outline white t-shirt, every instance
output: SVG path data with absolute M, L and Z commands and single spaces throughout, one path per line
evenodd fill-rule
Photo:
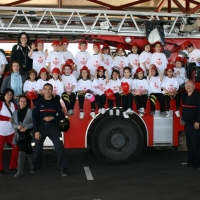
M 113 62 L 114 61 L 112 57 L 112 56 L 106 54 L 102 54 L 102 55 L 104 59 L 102 62 L 103 62 L 103 64 L 104 68 L 108 70 L 108 77 L 110 78 L 111 77 Z
M 151 63 L 152 64 L 156 65 L 160 71 L 163 76 L 164 74 L 164 70 L 166 69 L 168 62 L 167 58 L 166 58 L 165 54 L 161 53 L 158 53 L 156 52 L 152 54 L 152 58 Z
M 77 66 L 77 70 L 78 74 L 80 74 L 80 70 L 84 65 L 85 67 L 90 56 L 89 52 L 85 51 L 83 52 L 81 51 L 77 53 L 75 57 L 75 62 Z
M 161 87 L 164 88 L 169 91 L 173 91 L 176 87 L 176 92 L 179 88 L 179 86 L 177 81 L 174 77 L 170 78 L 166 76 L 165 76 L 162 82 Z M 163 92 L 162 90 L 163 94 L 167 93 L 163 90 Z
M 162 93 L 161 88 L 161 83 L 162 83 L 159 76 L 151 76 L 149 80 L 149 76 L 148 75 L 147 79 L 149 83 L 149 94 L 154 93 Z
M 92 91 L 94 91 L 94 94 L 97 95 L 97 94 L 100 95 L 104 94 L 104 93 L 106 89 L 106 79 L 100 78 L 96 79 L 94 79 L 92 83 Z
M 120 91 L 121 83 L 119 79 L 115 80 L 110 79 L 108 83 L 106 85 L 106 90 L 109 89 L 110 89 L 115 93 L 119 93 Z
M 47 83 L 49 82 L 47 81 L 45 81 L 41 79 L 38 79 L 36 83 L 36 89 L 38 92 L 43 89 L 43 86 Z
M 132 53 L 128 55 L 128 59 L 129 63 L 133 66 L 132 71 L 132 75 L 133 77 L 136 71 L 139 66 L 139 55 L 138 54 L 134 54 Z
M 64 91 L 64 87 L 62 83 L 58 78 L 58 80 L 54 80 L 52 77 L 49 81 L 49 82 L 53 87 L 53 93 L 55 93 L 60 96 L 61 96 Z
M 2 66 L 3 64 L 7 64 L 8 63 L 4 54 L 0 51 L 0 72 L 2 70 Z M 0 75 L 0 79 L 2 76 L 3 75 Z
M 186 80 L 186 71 L 184 67 L 178 68 L 176 67 L 175 66 L 173 75 L 174 77 L 177 81 L 179 85 L 183 84 Z
M 24 92 L 29 91 L 35 91 L 36 89 L 36 83 L 38 82 L 34 81 L 33 82 L 29 80 L 26 80 L 24 84 L 23 89 Z
M 46 68 L 45 53 L 46 52 L 40 51 L 33 51 L 32 56 L 30 57 L 33 61 L 33 70 L 34 68 L 37 72 L 38 75 L 42 67 Z
M 87 79 L 88 80 L 79 79 L 81 80 L 78 80 L 77 84 L 76 91 L 85 90 L 92 90 L 92 81 Z
M 65 62 L 69 59 L 72 59 L 74 62 L 74 57 L 72 53 L 71 52 L 67 50 L 68 51 L 61 51 L 62 55 L 63 54 Z
M 196 64 L 196 66 L 200 66 L 200 62 L 198 63 L 197 64 L 196 59 L 200 57 L 200 49 L 195 49 L 190 53 L 189 53 L 188 57 L 189 55 L 189 62 L 195 62 Z
M 113 67 L 118 66 L 116 67 L 120 67 L 120 71 L 119 69 L 120 73 L 121 78 L 123 75 L 123 71 L 124 67 L 127 67 L 129 63 L 129 62 L 126 56 L 118 56 L 114 57 Z
M 141 92 L 145 90 L 149 91 L 147 90 L 149 90 L 149 86 L 147 80 L 143 78 L 144 79 L 134 79 L 132 82 L 132 88 L 131 86 L 132 90 L 136 90 Z M 136 93 L 138 92 L 134 92 L 132 93 Z M 147 94 L 147 92 L 144 93 Z
M 90 73 L 94 78 L 97 69 L 98 67 L 103 65 L 103 63 L 100 58 L 100 55 L 98 54 L 94 54 L 96 55 L 91 55 L 87 62 L 86 66 L 87 66 L 90 71 Z
M 143 51 L 139 56 L 140 67 L 144 70 L 145 69 L 143 64 L 141 64 L 145 62 L 147 69 L 149 69 L 149 67 L 151 64 L 152 57 L 152 53 L 150 52 Z
M 0 120 L 0 135 L 3 136 L 7 136 L 12 134 L 16 131 L 15 130 L 13 127 L 11 122 L 10 121 L 6 121 Z M 8 117 L 11 118 L 11 115 L 4 102 L 0 102 L 2 103 L 2 108 L 0 110 L 0 116 Z M 9 107 L 12 112 L 13 113 L 16 109 L 14 103 L 11 102 L 10 104 L 12 105 Z
M 62 80 L 62 83 L 64 87 L 64 90 L 70 91 L 73 85 L 74 86 L 76 87 L 77 85 L 77 81 L 76 77 L 72 74 L 68 75 L 70 76 L 63 75 L 61 76 Z M 75 92 L 75 88 L 74 87 L 73 92 Z
M 61 72 L 62 70 L 62 66 L 65 62 L 63 54 L 60 52 L 53 51 L 49 52 L 49 53 L 46 59 L 46 62 L 50 63 L 50 71 L 51 71 L 55 68 L 59 68 Z

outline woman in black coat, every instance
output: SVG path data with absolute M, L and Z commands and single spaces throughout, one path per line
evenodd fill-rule
M 21 67 L 22 67 L 22 74 L 26 77 L 27 77 L 29 72 L 32 68 L 32 58 L 31 60 L 28 56 L 28 52 L 30 51 L 30 40 L 28 34 L 25 32 L 21 32 L 23 33 L 20 33 L 18 38 L 18 42 L 17 44 L 13 46 L 12 51 L 11 57 L 10 59 L 10 63 L 14 62 L 12 61 L 17 61 L 19 62 Z

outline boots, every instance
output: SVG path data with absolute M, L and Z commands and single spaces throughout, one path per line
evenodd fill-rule
M 15 177 L 19 177 L 23 175 L 24 164 L 25 160 L 25 152 L 21 151 L 19 151 L 18 156 L 18 172 L 13 176 Z
M 33 167 L 34 169 L 33 161 L 33 157 L 31 153 L 31 155 L 27 154 L 26 153 L 28 160 L 28 162 L 32 171 Z

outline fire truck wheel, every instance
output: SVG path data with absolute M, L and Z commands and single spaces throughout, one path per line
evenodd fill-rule
M 139 155 L 143 147 L 143 134 L 141 129 L 135 121 L 131 119 L 125 119 L 121 117 L 113 117 L 99 122 L 94 131 L 91 138 L 91 145 L 92 149 L 95 154 L 102 162 L 112 164 L 123 164 L 128 163 L 136 159 Z

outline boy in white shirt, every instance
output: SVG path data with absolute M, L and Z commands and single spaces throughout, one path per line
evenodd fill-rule
M 152 55 L 151 65 L 152 64 L 156 65 L 156 66 L 160 71 L 163 76 L 164 74 L 164 70 L 166 69 L 168 62 L 167 58 L 166 58 L 165 54 L 162 53 L 163 48 L 161 42 L 157 42 L 153 44 L 155 51 Z
M 74 56 L 73 55 L 68 49 L 69 42 L 68 41 L 66 38 L 63 38 L 61 42 L 62 48 L 63 48 L 61 53 L 63 54 L 65 62 L 69 59 L 72 59 L 74 62 Z
M 47 69 L 49 72 L 50 73 L 54 68 L 58 68 L 61 72 L 62 68 L 62 67 L 65 63 L 63 54 L 60 52 L 59 51 L 59 45 L 60 47 L 59 41 L 56 40 L 52 42 L 52 46 L 54 50 L 49 52 L 48 56 L 47 57 L 46 61 L 48 64 Z
M 0 82 L 1 84 L 1 79 L 3 74 L 4 74 L 5 67 L 7 63 L 8 63 L 4 54 L 0 51 Z
M 85 66 L 90 56 L 90 53 L 86 51 L 88 43 L 85 39 L 81 39 L 79 42 L 78 48 L 80 49 L 80 52 L 77 53 L 75 57 L 75 63 L 77 66 L 77 71 L 79 75 L 80 73 L 80 68 L 81 70 L 83 66 Z
M 93 46 L 93 48 L 94 54 L 90 56 L 90 57 L 87 62 L 87 66 L 90 71 L 91 78 L 94 79 L 96 71 L 98 68 L 98 67 L 103 65 L 103 62 L 102 62 L 104 59 L 101 53 L 100 49 L 100 45 L 99 43 L 95 43 Z
M 45 61 L 47 57 L 48 53 L 48 51 L 46 48 L 44 53 L 44 50 L 43 52 L 44 46 L 44 41 L 40 40 L 36 40 L 36 42 L 31 44 L 31 49 L 28 54 L 28 55 L 33 61 L 33 69 L 36 70 L 37 74 L 39 74 L 40 70 L 44 67 L 46 68 L 46 61 Z M 34 51 L 36 49 L 39 51 Z

